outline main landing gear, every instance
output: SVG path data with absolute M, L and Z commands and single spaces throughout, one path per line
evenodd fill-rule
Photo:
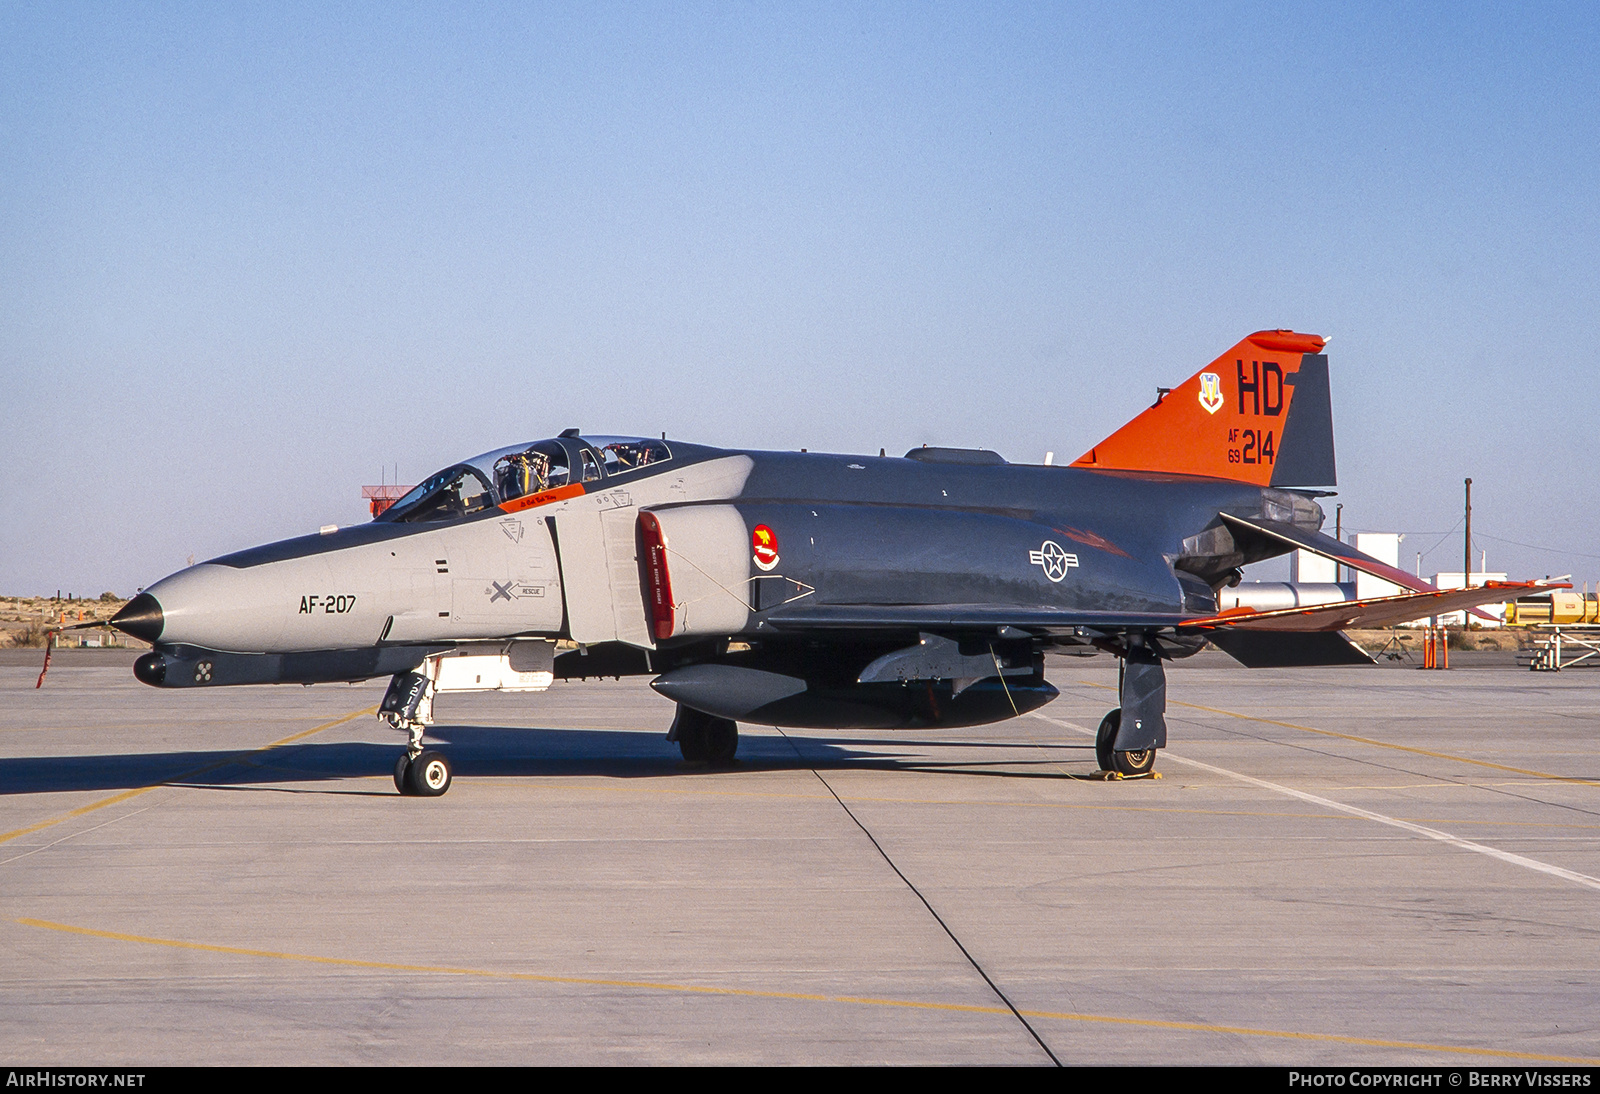
M 408 744 L 397 760 L 394 770 L 395 788 L 404 796 L 439 797 L 449 789 L 453 775 L 450 763 L 442 753 L 422 748 L 422 738 L 426 725 L 432 723 L 433 684 L 424 674 L 414 672 L 395 675 L 380 707 L 379 716 L 395 728 L 409 734 Z
M 1119 665 L 1119 697 L 1122 705 L 1107 714 L 1100 723 L 1096 736 L 1096 757 L 1101 770 L 1127 777 L 1145 776 L 1153 772 L 1157 750 L 1166 745 L 1164 665 L 1156 650 L 1142 643 L 1128 647 Z
M 1101 770 L 1120 774 L 1126 777 L 1145 775 L 1153 770 L 1157 749 L 1153 747 L 1129 750 L 1117 750 L 1113 747 L 1122 722 L 1122 709 L 1117 707 L 1104 716 L 1100 724 L 1096 736 L 1096 757 Z
M 734 720 L 713 716 L 680 704 L 667 740 L 678 744 L 684 760 L 719 767 L 732 764 L 738 745 L 737 724 Z

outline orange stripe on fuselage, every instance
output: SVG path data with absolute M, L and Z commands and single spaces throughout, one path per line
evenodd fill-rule
M 586 489 L 580 484 L 570 484 L 527 495 L 504 503 L 498 507 L 508 513 L 514 513 L 542 505 L 583 495 Z

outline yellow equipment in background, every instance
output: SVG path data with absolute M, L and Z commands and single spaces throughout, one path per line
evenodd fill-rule
M 1537 625 L 1571 625 L 1600 623 L 1600 594 L 1563 591 L 1552 592 L 1521 598 L 1506 606 L 1504 621 L 1506 625 L 1532 626 Z

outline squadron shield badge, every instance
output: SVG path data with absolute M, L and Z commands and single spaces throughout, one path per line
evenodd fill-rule
M 752 533 L 752 550 L 754 563 L 762 571 L 771 571 L 779 563 L 778 543 L 775 533 L 765 524 L 757 524 Z
M 1200 382 L 1199 397 L 1200 405 L 1210 414 L 1214 414 L 1223 407 L 1224 398 L 1222 394 L 1219 374 L 1212 372 L 1202 372 L 1199 377 Z

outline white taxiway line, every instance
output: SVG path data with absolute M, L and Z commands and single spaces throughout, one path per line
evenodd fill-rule
M 1600 879 L 1537 860 L 1464 839 L 1443 831 L 1346 804 L 1293 788 L 1178 755 L 1164 749 L 1160 754 L 1168 760 L 1227 777 L 1309 803 L 1386 825 L 1463 849 L 1479 853 L 1504 862 L 1564 879 L 1600 892 Z M 1093 737 L 1094 731 L 1049 716 L 1035 714 L 1042 720 Z

